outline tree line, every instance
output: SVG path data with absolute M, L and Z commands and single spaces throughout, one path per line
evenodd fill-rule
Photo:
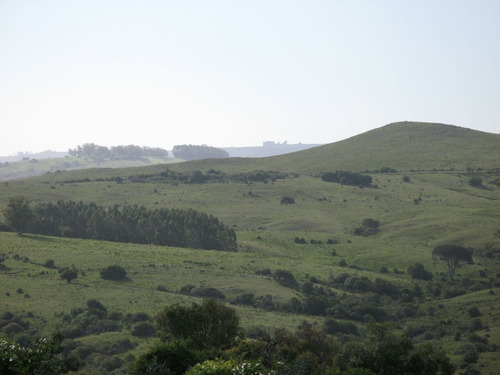
M 163 208 L 151 210 L 139 205 L 112 206 L 108 208 L 92 203 L 60 200 L 56 203 L 39 203 L 32 207 L 29 201 L 22 197 L 10 198 L 5 214 L 8 225 L 16 231 L 55 236 L 90 239 L 181 247 L 233 251 L 237 250 L 236 236 L 235 231 L 221 223 L 216 217 L 191 209 L 171 209 Z
M 175 157 L 178 158 L 188 160 L 193 160 L 215 158 L 228 158 L 229 154 L 224 150 L 222 149 L 204 145 L 175 145 L 172 151 Z
M 321 179 L 326 182 L 330 182 L 339 183 L 343 185 L 368 186 L 372 183 L 372 177 L 368 175 L 364 175 L 359 173 L 346 171 L 337 171 L 335 172 L 326 172 L 321 174 Z
M 69 155 L 75 157 L 81 157 L 101 160 L 105 160 L 109 159 L 114 160 L 135 160 L 147 157 L 155 157 L 164 158 L 168 157 L 168 151 L 161 148 L 142 147 L 134 145 L 118 146 L 114 146 L 110 148 L 92 143 L 85 143 L 87 144 L 80 145 L 73 149 L 68 150 Z

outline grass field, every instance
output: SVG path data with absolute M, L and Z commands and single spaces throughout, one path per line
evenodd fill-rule
M 457 364 L 461 363 L 463 347 L 472 343 L 480 349 L 478 364 L 470 364 L 485 374 L 495 374 L 500 365 L 496 355 L 500 340 L 500 188 L 493 183 L 500 176 L 498 151 L 488 147 L 499 145 L 497 135 L 489 137 L 481 133 L 472 138 L 471 143 L 485 148 L 471 163 L 434 150 L 434 164 L 413 168 L 414 163 L 403 169 L 397 162 L 406 157 L 418 164 L 418 154 L 403 155 L 403 148 L 394 147 L 390 166 L 381 150 L 379 159 L 372 157 L 356 171 L 372 170 L 387 166 L 398 169 L 396 173 L 371 173 L 373 185 L 363 188 L 324 182 L 318 177 L 320 171 L 341 169 L 331 157 L 340 151 L 319 148 L 275 158 L 210 160 L 135 168 L 78 170 L 45 174 L 37 177 L 0 183 L 0 208 L 5 207 L 10 197 L 24 195 L 34 203 L 62 200 L 80 200 L 105 206 L 136 204 L 152 208 L 192 208 L 215 216 L 237 231 L 238 252 L 225 252 L 164 247 L 0 232 L 0 252 L 5 258 L 0 274 L 0 301 L 2 313 L 11 312 L 30 322 L 30 327 L 46 334 L 65 327 L 64 316 L 93 298 L 101 302 L 111 311 L 125 315 L 145 312 L 152 319 L 164 306 L 175 303 L 190 303 L 200 298 L 180 290 L 190 284 L 197 288 L 215 288 L 237 309 L 244 329 L 284 327 L 293 332 L 304 320 L 322 327 L 326 319 L 346 320 L 335 313 L 337 306 L 353 306 L 376 305 L 387 312 L 390 322 L 402 332 L 419 331 L 413 336 L 414 342 L 432 341 L 443 346 Z M 170 183 L 153 179 L 137 182 L 131 177 L 142 175 L 156 176 L 167 169 L 185 173 L 214 169 L 229 176 L 237 173 L 264 170 L 286 171 L 287 178 L 247 183 L 230 180 L 198 184 Z M 455 283 L 449 282 L 445 263 L 431 255 L 435 246 L 450 243 L 473 249 L 474 264 L 464 264 L 458 268 Z M 127 338 L 138 345 L 121 355 L 126 369 L 126 355 L 145 351 L 154 339 L 133 337 L 128 326 L 120 331 L 76 338 L 80 345 L 102 347 Z M 359 136 L 363 146 L 375 150 L 384 139 L 408 139 L 407 124 L 400 128 L 389 127 L 373 135 L 373 144 L 366 143 L 367 136 Z M 294 298 L 306 304 L 313 296 L 333 301 L 332 309 L 322 314 L 293 310 L 290 304 Z M 388 283 L 401 291 L 399 298 L 348 287 L 349 282 Z M 127 269 L 128 280 L 119 282 L 103 280 L 99 271 L 114 263 Z M 58 268 L 75 267 L 80 275 L 70 285 L 61 279 L 57 271 L 43 266 L 50 258 Z M 380 222 L 378 234 L 359 237 L 353 233 L 367 217 Z M 418 262 L 433 274 L 433 281 L 413 280 L 406 270 Z M 279 269 L 291 272 L 298 283 L 297 287 L 284 286 L 274 276 Z M 471 327 L 472 317 L 468 311 L 473 305 L 480 311 L 481 326 Z M 452 135 L 457 148 L 470 133 L 458 128 Z M 374 317 L 365 316 L 352 320 L 363 335 L 364 325 Z M 251 306 L 236 302 L 244 294 L 253 294 L 255 301 Z M 422 125 L 414 129 L 434 136 L 439 129 Z M 477 188 L 468 184 L 472 176 L 480 176 L 484 183 Z M 474 166 L 468 171 L 449 170 L 452 164 L 457 167 Z M 281 204 L 282 197 L 293 197 L 294 204 Z M 473 341 L 476 336 L 487 340 L 486 347 Z M 361 145 L 349 140 L 348 146 L 357 150 Z M 99 367 L 97 359 L 85 371 Z M 463 334 L 458 342 L 455 337 L 457 330 Z M 448 138 L 437 146 L 453 142 Z M 117 176 L 124 179 L 119 183 L 112 179 Z M 303 238 L 305 243 L 297 243 L 296 238 Z M 431 157 L 429 147 L 424 159 Z

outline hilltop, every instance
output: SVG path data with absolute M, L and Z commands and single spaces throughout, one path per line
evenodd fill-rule
M 4 210 L 10 198 L 23 195 L 35 205 L 65 201 L 85 202 L 67 207 L 101 207 L 109 213 L 155 212 L 159 209 L 196 210 L 225 225 L 236 233 L 237 251 L 232 252 L 96 240 L 95 232 L 85 231 L 93 239 L 69 238 L 76 231 L 71 220 L 52 227 L 54 236 L 0 232 L 3 263 L 0 262 L 2 332 L 15 340 L 26 340 L 27 334 L 46 334 L 58 328 L 72 337 L 73 352 L 88 364 L 82 373 L 99 373 L 104 365 L 125 371 L 133 354 L 136 358 L 149 349 L 154 339 L 154 328 L 144 337 L 134 335 L 139 325 L 153 327 L 154 317 L 164 306 L 176 303 L 187 305 L 206 295 L 215 296 L 236 309 L 249 338 L 283 327 L 292 332 L 303 330 L 305 322 L 335 337 L 340 345 L 367 336 L 368 322 L 388 323 L 417 345 L 428 342 L 443 348 L 457 366 L 478 370 L 485 374 L 495 373 L 499 365 L 500 329 L 500 174 L 499 136 L 448 125 L 398 122 L 346 140 L 286 155 L 262 158 L 224 158 L 126 168 L 98 168 L 56 172 L 0 183 L 0 211 Z M 432 251 L 442 245 L 453 245 L 471 252 L 473 262 L 461 262 L 451 281 L 446 263 Z M 322 172 L 348 171 L 370 177 L 367 184 L 357 186 L 321 178 Z M 128 279 L 113 282 L 100 278 L 103 269 L 116 264 L 127 270 Z M 67 269 L 79 271 L 77 279 L 66 284 L 57 272 Z M 102 229 L 106 215 L 91 214 L 92 228 Z M 91 306 L 102 306 L 100 315 L 109 317 L 96 322 Z M 0 225 L 6 221 L 0 213 Z

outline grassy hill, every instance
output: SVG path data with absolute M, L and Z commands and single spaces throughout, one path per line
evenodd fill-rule
M 389 125 L 344 141 L 288 155 L 258 159 L 217 159 L 133 168 L 66 171 L 0 183 L 0 210 L 5 207 L 10 196 L 24 195 L 34 203 L 63 200 L 81 200 L 106 206 L 136 204 L 152 208 L 192 208 L 215 216 L 237 232 L 238 251 L 233 253 L 98 241 L 0 232 L 0 251 L 5 259 L 0 270 L 0 303 L 2 316 L 11 312 L 35 332 L 47 333 L 54 329 L 68 330 L 76 325 L 87 300 L 96 299 L 121 318 L 118 330 L 83 335 L 75 338 L 77 347 L 91 347 L 96 353 L 86 359 L 88 366 L 83 373 L 99 373 L 105 360 L 120 357 L 120 368 L 125 369 L 131 354 L 136 356 L 147 349 L 154 338 L 133 336 L 135 314 L 146 313 L 149 322 L 166 304 L 195 302 L 200 295 L 190 292 L 216 288 L 237 310 L 248 333 L 282 327 L 294 332 L 304 320 L 322 329 L 328 320 L 354 324 L 362 337 L 367 321 L 383 321 L 391 323 L 418 343 L 429 341 L 444 347 L 457 365 L 463 363 L 464 350 L 472 346 L 479 356 L 478 363 L 468 365 L 486 374 L 494 374 L 499 367 L 500 323 L 500 189 L 495 182 L 500 176 L 499 136 L 445 125 L 400 123 Z M 450 243 L 465 246 L 473 251 L 474 264 L 461 264 L 454 282 L 449 281 L 445 263 L 432 255 L 434 246 Z M 318 177 L 319 172 L 336 170 L 373 171 L 386 166 L 396 169 L 397 173 L 371 173 L 373 184 L 364 188 L 325 182 Z M 159 178 L 167 169 L 188 177 L 196 170 L 226 178 L 202 183 L 190 183 Z M 127 269 L 128 280 L 117 282 L 102 280 L 99 272 L 112 263 Z M 370 236 L 354 235 L 367 217 L 380 222 L 378 232 Z M 406 270 L 418 263 L 433 274 L 432 280 L 413 279 Z M 70 285 L 59 278 L 58 268 L 74 267 L 81 273 Z M 297 282 L 296 286 L 284 285 L 276 276 L 280 269 L 291 272 Z M 236 179 L 243 171 L 253 176 L 261 170 L 281 172 L 262 179 Z M 129 340 L 131 348 L 123 353 L 109 354 L 114 343 Z M 2 326 L 3 334 L 15 339 L 29 333 L 6 329 L 6 324 Z M 359 337 L 339 332 L 335 335 L 341 342 Z M 313 301 L 327 302 L 328 308 L 316 312 Z M 482 177 L 482 185 L 470 186 L 471 177 Z M 283 204 L 282 197 L 291 197 L 295 203 Z M 473 317 L 469 309 L 475 306 L 480 314 Z M 45 267 L 47 260 L 53 260 L 56 268 Z

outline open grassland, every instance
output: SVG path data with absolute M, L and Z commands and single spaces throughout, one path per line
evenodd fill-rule
M 75 324 L 67 317 L 71 312 L 84 308 L 87 301 L 96 299 L 107 307 L 108 311 L 122 316 L 146 313 L 150 320 L 165 306 L 176 303 L 188 304 L 200 298 L 193 290 L 215 290 L 235 307 L 247 332 L 284 327 L 293 332 L 304 320 L 322 329 L 328 320 L 352 323 L 363 335 L 366 323 L 386 320 L 417 342 L 431 341 L 443 346 L 458 365 L 463 362 L 464 347 L 473 346 L 478 353 L 478 363 L 471 365 L 486 374 L 495 374 L 500 365 L 498 354 L 500 338 L 500 189 L 495 182 L 500 176 L 499 137 L 455 128 L 442 129 L 423 124 L 405 124 L 401 127 L 390 126 L 331 147 L 325 146 L 278 158 L 209 160 L 133 168 L 78 170 L 44 174 L 33 178 L 0 183 L 0 208 L 4 208 L 11 197 L 23 195 L 35 203 L 68 200 L 91 202 L 107 207 L 135 204 L 151 208 L 192 208 L 215 216 L 237 232 L 238 252 L 187 249 L 0 232 L 0 252 L 5 259 L 0 270 L 0 302 L 2 313 L 11 312 L 29 322 L 31 328 L 45 334 Z M 120 354 L 124 362 L 127 353 L 136 355 L 148 348 L 153 339 L 132 336 L 134 321 L 121 330 L 81 336 L 75 339 L 82 345 L 106 347 L 117 341 L 129 339 L 135 348 Z M 461 264 L 452 283 L 444 262 L 432 256 L 432 248 L 444 244 L 456 244 L 472 249 L 474 264 Z M 374 182 L 368 187 L 349 186 L 322 181 L 319 172 L 340 169 L 360 171 L 380 169 L 385 166 L 397 169 L 392 173 L 369 172 Z M 189 183 L 160 179 L 161 174 L 168 170 L 190 177 L 197 169 L 204 175 L 214 173 L 228 177 L 217 182 Z M 115 264 L 127 269 L 127 279 L 122 281 L 102 280 L 100 270 Z M 283 176 L 253 181 L 231 178 L 239 174 L 270 170 L 282 172 Z M 368 236 L 354 234 L 367 217 L 379 222 L 378 233 Z M 406 270 L 418 263 L 433 275 L 432 280 L 414 279 Z M 71 284 L 61 280 L 58 269 L 75 267 L 80 273 Z M 291 273 L 295 281 L 291 284 L 278 277 L 280 269 Z M 481 177 L 482 185 L 470 186 L 471 177 Z M 451 136 L 438 140 L 439 131 L 452 131 Z M 382 152 L 384 141 L 391 145 L 389 154 Z M 335 333 L 340 341 L 347 340 L 348 333 Z M 46 260 L 53 260 L 55 268 L 46 268 Z M 294 203 L 284 204 L 283 197 L 292 198 Z M 433 137 L 437 139 L 431 144 L 422 141 Z M 472 135 L 474 142 L 461 144 Z M 326 305 L 316 306 L 317 301 L 326 301 Z M 410 142 L 421 150 L 417 154 Z

